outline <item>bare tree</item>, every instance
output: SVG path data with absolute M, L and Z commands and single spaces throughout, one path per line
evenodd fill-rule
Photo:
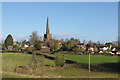
M 82 40 L 84 41 L 82 42 L 86 44 L 86 40 Z
M 66 37 L 65 42 L 68 42 L 70 40 L 67 38 Z
M 112 42 L 114 46 L 118 46 L 118 41 L 114 41 Z
M 97 41 L 97 44 L 100 45 L 100 41 Z
M 89 40 L 88 43 L 91 47 L 93 44 L 91 40 Z
M 42 41 L 43 40 L 41 35 L 40 37 L 40 41 Z
M 34 45 L 36 42 L 37 40 L 38 42 L 39 38 L 37 32 L 38 31 L 34 31 L 30 36 L 30 43 Z

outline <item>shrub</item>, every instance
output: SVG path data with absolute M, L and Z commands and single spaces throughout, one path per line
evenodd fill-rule
M 34 46 L 36 50 L 40 50 L 42 47 L 42 42 L 40 41 L 36 41 Z
M 100 53 L 98 51 L 94 51 L 94 54 L 97 55 Z
M 32 54 L 32 59 L 29 64 L 28 67 L 30 70 L 30 71 L 32 74 L 38 70 L 39 70 L 40 67 L 42 67 L 44 59 L 43 60 L 43 56 L 37 56 L 35 52 L 33 53 Z
M 56 66 L 58 66 L 63 67 L 65 63 L 64 55 L 60 53 L 57 53 L 55 61 Z
M 21 51 L 26 52 L 32 52 L 36 49 L 29 47 L 28 47 L 23 50 Z
M 67 43 L 65 41 L 62 46 L 62 50 L 65 51 L 69 50 L 67 48 Z

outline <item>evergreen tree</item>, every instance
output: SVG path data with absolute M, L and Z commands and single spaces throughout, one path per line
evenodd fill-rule
M 13 39 L 10 33 L 5 40 L 4 45 L 5 43 L 5 47 L 7 47 L 13 45 Z

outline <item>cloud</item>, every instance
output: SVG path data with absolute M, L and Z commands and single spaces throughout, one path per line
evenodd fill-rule
M 88 37 L 84 36 L 80 36 L 79 34 L 71 33 L 60 32 L 52 34 L 52 38 L 55 39 L 59 39 L 72 38 L 72 37 L 78 39 L 86 39 Z M 27 40 L 28 41 L 30 37 L 30 34 L 26 34 L 28 35 L 12 35 L 15 42 L 16 41 L 20 41 Z M 40 40 L 41 38 L 43 41 L 44 35 L 45 34 L 38 34 Z M 5 40 L 6 36 L 5 37 L 4 35 L 2 39 Z M 0 38 L 1 39 L 1 36 Z
M 79 39 L 84 38 L 88 38 L 85 36 L 80 36 L 79 34 L 71 33 L 59 32 L 60 33 L 56 33 L 52 35 L 54 37 L 52 38 L 59 39 L 71 38 L 71 37 Z
M 29 40 L 29 35 L 13 35 L 13 37 L 14 41 L 18 41 Z
M 30 37 L 30 33 L 29 35 L 17 35 L 13 36 L 15 42 L 16 41 L 20 41 L 27 40 L 28 41 Z M 39 38 L 40 38 L 41 36 L 42 40 L 44 35 L 43 34 L 38 34 Z

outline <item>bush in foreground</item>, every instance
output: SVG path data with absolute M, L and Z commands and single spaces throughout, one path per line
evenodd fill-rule
M 64 55 L 60 53 L 59 52 L 56 56 L 55 62 L 56 66 L 58 66 L 63 67 L 65 63 Z

